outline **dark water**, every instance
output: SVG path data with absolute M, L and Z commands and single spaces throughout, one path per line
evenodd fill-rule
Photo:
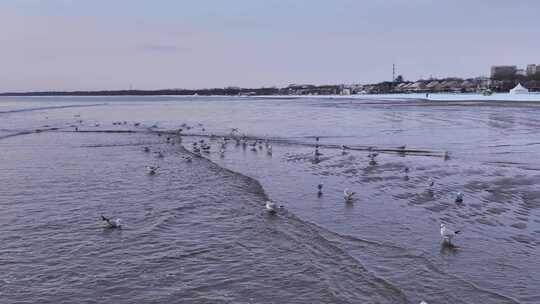
M 67 98 L 2 98 L 0 104 L 0 303 L 101 303 L 107 301 L 122 303 L 415 303 L 425 300 L 429 303 L 540 303 L 539 249 L 540 225 L 540 137 L 538 133 L 540 105 L 521 103 L 440 103 L 310 99 L 284 100 L 161 97 Z M 218 152 L 221 139 L 209 139 L 210 134 L 227 135 L 233 127 L 249 136 L 269 138 L 274 150 L 269 156 L 265 147 L 254 152 L 229 142 L 222 157 Z M 213 152 L 188 164 L 184 159 L 192 142 L 203 138 L 211 143 Z M 462 231 L 456 240 L 457 249 L 440 245 L 439 226 L 441 222 Z M 123 230 L 104 229 L 98 218 L 103 214 L 122 218 Z M 193 126 L 179 143 L 176 135 L 157 136 L 156 131 L 176 130 L 183 123 Z M 263 204 L 269 198 L 284 206 L 275 217 L 264 212 Z M 314 136 L 321 136 L 322 154 L 318 163 L 313 160 Z M 368 165 L 368 145 L 381 150 L 376 165 Z M 358 193 L 353 204 L 345 204 L 341 195 L 346 187 Z M 145 166 L 158 164 L 161 168 L 156 176 L 147 176 Z M 144 145 L 164 154 L 163 160 L 143 151 Z M 358 148 L 343 156 L 337 146 L 343 144 Z M 457 190 L 465 194 L 464 204 L 453 203 Z M 316 184 L 324 183 L 324 195 L 317 197 Z M 394 148 L 405 144 L 411 153 L 396 152 Z M 448 161 L 442 157 L 444 150 L 451 152 Z M 427 185 L 430 178 L 436 182 L 432 190 Z M 175 145 L 166 143 L 165 137 L 171 136 Z M 113 125 L 113 121 L 127 121 L 126 125 Z M 404 167 L 411 168 L 405 181 Z M 150 132 L 147 128 L 155 124 L 159 127 Z

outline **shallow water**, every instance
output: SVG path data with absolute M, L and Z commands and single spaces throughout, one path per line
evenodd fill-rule
M 177 301 L 199 303 L 416 303 L 423 299 L 430 303 L 540 303 L 539 246 L 540 226 L 540 164 L 539 105 L 528 103 L 439 102 L 350 100 L 157 97 L 0 98 L 0 228 L 0 296 L 8 303 L 33 303 L 37 301 L 58 303 L 115 301 L 120 303 Z M 218 153 L 222 135 L 228 135 L 232 128 L 251 137 L 268 138 L 273 147 L 271 156 L 264 145 L 255 152 L 229 141 L 222 156 Z M 439 226 L 441 222 L 462 231 L 455 241 L 457 249 L 440 245 Z M 191 143 L 203 139 L 211 143 L 211 152 L 188 163 L 183 157 L 190 155 Z M 98 217 L 102 214 L 121 218 L 125 224 L 122 230 L 103 229 Z M 284 206 L 276 217 L 263 212 L 263 206 L 268 197 Z M 157 136 L 156 131 L 175 131 L 183 122 L 194 128 L 184 128 L 181 144 L 174 135 Z M 380 150 L 376 165 L 369 165 L 367 146 Z M 343 202 L 343 188 L 358 192 L 352 204 Z M 314 162 L 315 136 L 320 136 L 322 157 Z M 146 165 L 160 165 L 157 176 L 147 176 Z M 455 192 L 464 192 L 464 204 L 454 203 Z M 353 148 L 344 156 L 338 146 L 343 143 Z M 317 196 L 316 185 L 323 182 L 323 196 Z M 157 158 L 154 151 L 163 151 L 164 159 Z M 427 186 L 430 178 L 436 182 L 432 190 Z M 407 154 L 395 148 L 406 144 Z M 152 153 L 143 153 L 143 146 L 151 147 Z M 443 151 L 449 151 L 450 159 L 443 159 Z M 125 125 L 112 125 L 116 121 L 126 121 Z M 406 181 L 404 167 L 410 168 Z

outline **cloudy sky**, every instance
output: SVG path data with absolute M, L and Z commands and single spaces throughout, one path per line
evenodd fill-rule
M 264 86 L 280 86 L 292 83 L 366 83 L 392 79 L 392 62 L 397 65 L 398 73 L 411 80 L 431 76 L 449 76 L 470 77 L 488 74 L 490 65 L 540 63 L 540 1 L 534 0 L 325 0 L 87 0 L 0 0 L 0 91 L 125 89 L 192 88 L 235 86 L 253 87 Z

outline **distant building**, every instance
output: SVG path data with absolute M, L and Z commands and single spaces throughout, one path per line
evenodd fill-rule
M 343 88 L 342 90 L 341 88 L 340 95 L 351 95 L 351 89 L 347 88 Z
M 537 64 L 528 64 L 526 68 L 526 75 L 529 76 L 533 76 L 537 74 L 540 74 L 540 64 L 536 65 Z
M 512 78 L 516 76 L 517 72 L 517 68 L 514 64 L 513 66 L 492 66 L 491 69 L 491 75 L 490 75 L 492 79 L 499 79 Z

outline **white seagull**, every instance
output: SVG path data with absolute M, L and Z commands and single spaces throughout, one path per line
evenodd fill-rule
M 455 202 L 458 203 L 463 203 L 463 193 L 459 192 L 456 195 Z
M 272 213 L 276 213 L 276 208 L 277 208 L 275 203 L 271 201 L 266 201 L 265 207 L 268 212 L 274 214 Z
M 356 192 L 353 192 L 347 189 L 345 189 L 344 192 L 344 198 L 346 202 L 351 202 L 355 193 Z
M 107 228 L 121 228 L 121 220 L 117 218 L 113 220 L 110 219 L 105 217 L 102 215 L 101 217 L 102 221 L 106 222 Z
M 451 240 L 460 232 L 459 230 L 453 231 L 447 228 L 446 228 L 445 224 L 441 224 L 440 227 L 440 232 L 443 242 L 445 242 L 449 245 L 452 245 Z

